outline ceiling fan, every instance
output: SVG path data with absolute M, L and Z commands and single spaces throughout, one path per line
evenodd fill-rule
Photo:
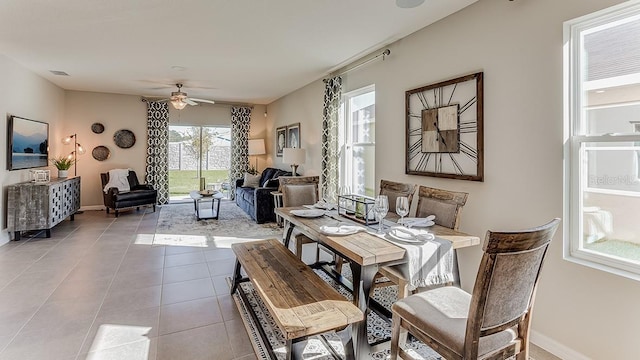
M 194 106 L 199 104 L 197 103 L 206 103 L 215 104 L 215 101 L 211 100 L 192 98 L 187 96 L 187 93 L 180 91 L 184 84 L 179 83 L 175 84 L 179 91 L 172 92 L 170 98 L 161 100 L 162 101 L 168 101 L 172 104 L 175 109 L 180 110 L 184 109 L 186 105 L 190 105 Z

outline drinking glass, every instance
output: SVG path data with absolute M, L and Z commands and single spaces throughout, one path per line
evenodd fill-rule
M 403 197 L 398 197 L 396 200 L 396 212 L 401 218 L 399 223 L 404 225 L 404 220 L 403 222 L 404 216 L 406 216 L 409 212 L 409 202 L 407 197 L 401 196 Z
M 348 212 L 349 212 L 351 205 L 352 205 L 350 201 L 345 199 L 346 198 L 339 198 L 340 204 L 340 208 L 345 210 L 343 211 Z M 349 186 L 343 186 L 339 188 L 339 194 L 342 196 L 347 195 L 351 195 L 351 190 Z
M 389 208 L 388 197 L 385 195 L 378 195 L 375 200 L 374 210 L 378 218 L 379 224 L 378 229 L 378 233 L 381 234 L 383 233 L 383 218 L 387 215 Z

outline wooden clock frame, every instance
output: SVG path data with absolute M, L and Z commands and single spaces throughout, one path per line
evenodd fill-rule
M 405 174 L 477 181 L 484 181 L 483 98 L 483 71 L 468 75 L 405 91 L 406 113 L 406 139 L 405 143 L 406 159 Z

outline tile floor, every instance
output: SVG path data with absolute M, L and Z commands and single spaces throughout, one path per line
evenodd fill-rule
M 159 213 L 142 210 L 123 213 L 117 220 L 101 211 L 88 211 L 78 215 L 73 222 L 67 220 L 52 229 L 52 238 L 36 237 L 0 246 L 0 360 L 20 360 L 43 359 L 51 360 L 112 359 L 143 360 L 185 359 L 248 360 L 256 358 L 234 303 L 229 295 L 225 277 L 232 273 L 234 260 L 233 253 L 228 247 L 217 248 L 212 244 L 202 247 L 151 244 Z M 539 360 L 554 360 L 558 358 L 533 345 L 532 356 Z
M 52 230 L 52 238 L 37 237 L 0 246 L 0 360 L 48 359 L 53 360 L 94 359 L 220 359 L 255 359 L 252 347 L 224 280 L 233 270 L 233 254 L 229 248 L 176 246 L 150 245 L 149 234 L 154 234 L 159 211 L 142 210 L 123 213 L 118 219 L 99 211 L 87 211 L 76 216 L 73 222 L 66 220 Z

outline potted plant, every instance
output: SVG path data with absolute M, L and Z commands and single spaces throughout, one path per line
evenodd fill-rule
M 58 178 L 66 178 L 68 175 L 68 171 L 71 166 L 75 164 L 76 160 L 67 156 L 58 156 L 60 157 L 50 159 L 50 161 L 58 170 Z

